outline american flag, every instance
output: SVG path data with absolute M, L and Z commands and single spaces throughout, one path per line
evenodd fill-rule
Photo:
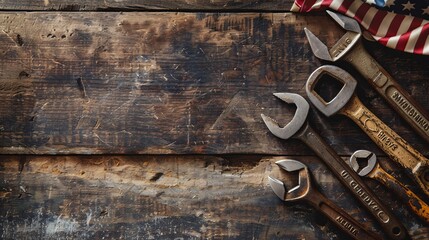
M 361 26 L 371 34 L 376 41 L 388 47 L 402 51 L 416 54 L 429 55 L 429 21 L 423 18 L 429 18 L 429 1 L 425 0 L 415 0 L 416 4 L 412 1 L 390 0 L 364 0 L 364 1 L 385 7 L 379 8 L 359 0 L 296 0 L 290 10 L 296 12 L 307 12 L 319 10 L 330 9 L 339 12 L 355 19 L 359 22 Z M 414 11 L 420 14 L 409 15 Z M 417 5 L 423 6 L 416 11 Z

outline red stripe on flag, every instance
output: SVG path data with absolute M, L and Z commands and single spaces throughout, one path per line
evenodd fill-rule
M 399 28 L 402 22 L 405 17 L 406 16 L 402 15 L 396 14 L 398 15 L 395 15 L 391 23 L 385 36 L 388 37 L 394 36 L 396 35 Z
M 300 8 L 300 12 L 309 12 L 313 6 L 314 4 L 317 0 L 296 0 L 295 3 Z
M 420 34 L 415 46 L 414 53 L 419 54 L 423 54 L 424 47 L 427 39 L 429 35 L 429 23 L 428 23 L 423 26 Z
M 389 37 L 384 37 L 377 40 L 377 41 L 381 44 L 385 46 L 386 46 L 389 40 Z
M 409 28 L 408 27 L 408 31 L 404 34 L 401 35 L 398 41 L 396 48 L 397 50 L 404 51 L 411 34 L 412 30 L 420 26 L 423 20 L 418 18 L 413 18 Z
M 381 24 L 387 14 L 387 12 L 385 11 L 377 11 L 373 18 L 373 19 L 368 29 L 369 32 L 376 34 L 380 28 L 380 27 Z M 386 26 L 381 26 L 381 27 L 385 27 Z
M 363 19 L 368 11 L 368 10 L 372 7 L 368 4 L 363 3 L 357 10 L 354 17 L 360 24 L 363 20 Z
M 324 0 L 321 5 L 322 7 L 329 8 L 331 4 L 334 0 Z
M 410 26 L 407 31 L 410 32 L 418 27 L 420 27 L 422 25 L 423 19 L 419 18 L 413 18 L 413 20 L 411 24 L 410 25 Z
M 348 10 L 351 5 L 352 5 L 353 1 L 345 0 L 343 2 L 338 9 L 338 12 L 345 14 Z

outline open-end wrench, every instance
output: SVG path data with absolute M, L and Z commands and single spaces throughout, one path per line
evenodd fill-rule
M 316 57 L 325 60 L 333 62 L 340 60 L 348 62 L 356 68 L 367 80 L 370 84 L 415 130 L 415 131 L 429 143 L 429 113 L 415 101 L 394 79 L 382 66 L 377 63 L 365 49 L 362 43 L 361 38 L 362 35 L 358 22 L 352 18 L 334 12 L 326 11 L 343 29 L 348 30 L 339 41 L 330 49 L 323 43 L 308 29 L 304 29 L 312 50 Z
M 306 84 L 306 90 L 309 100 L 313 103 L 315 107 L 325 115 L 329 117 L 336 113 L 342 114 L 350 118 L 387 154 L 390 158 L 404 167 L 411 176 L 419 185 L 425 193 L 429 196 L 429 160 L 420 153 L 409 144 L 365 107 L 359 99 L 354 93 L 357 82 L 351 75 L 344 70 L 335 66 L 325 65 L 315 70 L 310 76 Z M 331 101 L 327 102 L 315 91 L 315 87 L 324 75 L 328 75 L 344 84 L 342 88 L 339 92 Z
M 301 162 L 296 160 L 286 159 L 275 162 L 277 165 L 288 173 L 298 173 L 298 184 L 288 190 L 283 182 L 278 179 L 269 176 L 269 182 L 271 187 L 275 193 L 281 200 L 289 202 L 290 201 L 296 201 L 303 200 L 310 204 L 310 205 L 324 214 L 336 225 L 354 239 L 360 240 L 382 239 L 374 233 L 370 231 L 364 226 L 349 215 L 337 205 L 328 199 L 313 186 L 308 168 Z
M 422 219 L 429 223 L 429 206 L 421 199 L 411 190 L 404 185 L 391 175 L 384 170 L 378 162 L 375 154 L 369 151 L 365 150 L 358 150 L 353 153 L 349 160 L 350 166 L 357 172 L 359 176 L 363 176 L 371 178 L 377 180 L 392 190 L 410 207 L 412 211 Z M 366 164 L 361 168 L 358 161 L 364 164 Z
M 325 163 L 342 184 L 347 188 L 376 219 L 390 239 L 406 239 L 408 235 L 404 227 L 388 208 L 385 207 L 382 203 L 363 181 L 342 158 L 338 156 L 334 150 L 322 139 L 320 135 L 315 132 L 308 123 L 307 118 L 309 110 L 309 104 L 301 95 L 290 93 L 274 93 L 275 96 L 288 103 L 294 103 L 297 107 L 296 113 L 291 121 L 285 127 L 280 127 L 276 121 L 271 118 L 261 114 L 262 119 L 272 134 L 282 139 L 296 138 L 300 140 L 310 147 Z

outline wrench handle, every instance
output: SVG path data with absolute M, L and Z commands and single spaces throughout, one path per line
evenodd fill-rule
M 411 210 L 423 220 L 429 223 L 429 206 L 411 190 L 400 182 L 395 178 L 379 166 L 378 168 L 371 177 L 377 180 L 382 183 L 387 187 L 393 190 L 411 209 Z
M 316 209 L 321 212 L 326 216 L 337 226 L 354 239 L 358 240 L 367 239 L 381 239 L 381 237 L 370 231 L 362 224 L 357 221 L 337 205 L 327 198 L 322 194 L 315 190 L 314 191 L 310 191 L 306 197 L 307 202 L 308 202 Z
M 389 235 L 390 239 L 407 239 L 407 233 L 404 227 L 391 211 L 385 207 L 382 203 L 363 181 L 347 163 L 322 139 L 320 135 L 315 132 L 306 121 L 303 126 L 294 136 L 308 145 L 325 163 L 331 171 L 345 187 L 351 191 L 351 192 L 364 207 L 372 214 L 383 229 L 385 233 Z
M 347 104 L 342 109 L 340 113 L 350 118 L 393 160 L 401 165 L 408 170 L 411 175 L 425 193 L 425 194 L 429 196 L 429 160 L 415 149 L 384 123 L 362 104 L 356 95 L 353 95 Z
M 354 46 L 353 50 L 349 52 L 345 58 L 345 60 L 352 64 L 367 80 L 372 87 L 388 102 L 401 117 L 409 123 L 418 134 L 428 142 L 429 142 L 429 114 L 414 98 L 397 83 L 394 79 L 364 48 L 362 42 L 360 42 Z

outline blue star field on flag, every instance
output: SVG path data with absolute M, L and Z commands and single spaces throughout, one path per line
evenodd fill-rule
M 410 15 L 421 18 L 425 19 L 429 19 L 429 0 L 362 0 L 365 2 L 369 3 L 378 7 L 378 8 L 397 13 L 397 14 Z

